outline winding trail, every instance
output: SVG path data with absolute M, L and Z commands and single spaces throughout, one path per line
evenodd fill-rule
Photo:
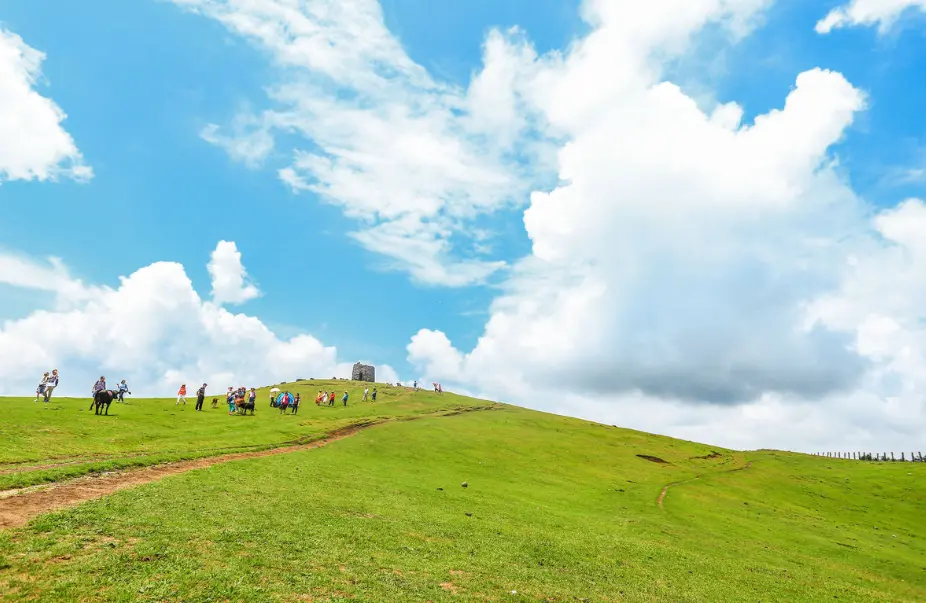
M 657 499 L 657 503 L 658 507 L 663 508 L 663 502 L 668 493 L 669 489 L 674 486 L 677 486 L 694 481 L 706 476 L 706 477 L 740 471 L 750 468 L 752 464 L 752 461 L 748 461 L 745 465 L 729 469 L 705 473 L 700 474 L 688 479 L 670 483 L 665 485 L 661 491 Z
M 90 475 L 66 481 L 0 492 L 0 529 L 20 527 L 36 516 L 102 497 L 124 489 L 153 482 L 170 476 L 237 460 L 258 458 L 314 449 L 351 436 L 364 429 L 391 422 L 401 422 L 427 418 L 453 416 L 470 412 L 488 410 L 495 407 L 471 407 L 464 409 L 413 416 L 371 420 L 355 423 L 332 431 L 311 442 L 256 451 L 225 454 L 186 461 L 173 462 L 136 469 Z

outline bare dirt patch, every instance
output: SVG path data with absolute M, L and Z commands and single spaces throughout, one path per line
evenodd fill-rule
M 667 461 L 661 458 L 649 455 L 637 454 L 636 456 L 643 459 L 656 463 L 661 464 L 672 464 Z
M 445 582 L 440 584 L 440 587 L 444 590 L 452 593 L 453 594 L 457 594 L 458 590 L 457 586 L 451 582 Z
M 700 456 L 691 457 L 691 460 L 709 460 L 717 458 L 721 458 L 724 456 L 716 451 L 712 451 L 711 453 L 706 455 Z

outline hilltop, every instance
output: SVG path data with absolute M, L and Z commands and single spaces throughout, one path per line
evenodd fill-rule
M 3 399 L 4 422 L 0 428 L 0 518 L 27 498 L 65 505 L 59 511 L 32 516 L 29 524 L 0 531 L 0 597 L 5 600 L 260 601 L 425 601 L 456 600 L 541 601 L 916 601 L 926 599 L 926 464 L 856 462 L 771 451 L 741 452 L 469 398 L 378 384 L 379 401 L 360 403 L 362 382 L 306 381 L 278 386 L 303 395 L 300 414 L 281 416 L 267 401 L 269 387 L 260 390 L 255 417 L 229 417 L 222 406 L 199 414 L 170 400 L 134 400 L 111 408 L 112 417 L 95 417 L 83 400 L 60 399 L 48 409 L 27 399 Z M 315 391 L 334 388 L 351 392 L 349 407 L 316 408 Z M 61 492 L 97 499 L 75 506 L 61 499 Z

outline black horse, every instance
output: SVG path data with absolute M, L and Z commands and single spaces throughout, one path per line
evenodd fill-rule
M 90 408 L 95 408 L 95 414 L 100 415 L 101 408 L 105 405 L 105 411 L 103 414 L 108 415 L 108 410 L 114 399 L 118 396 L 117 392 L 109 390 L 101 390 L 95 394 L 93 401 Z

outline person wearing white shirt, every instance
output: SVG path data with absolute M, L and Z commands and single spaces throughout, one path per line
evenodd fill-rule
M 57 369 L 54 369 L 48 379 L 45 385 L 44 396 L 44 402 L 48 403 L 51 399 L 52 394 L 54 390 L 57 386 L 59 382 L 59 374 Z

